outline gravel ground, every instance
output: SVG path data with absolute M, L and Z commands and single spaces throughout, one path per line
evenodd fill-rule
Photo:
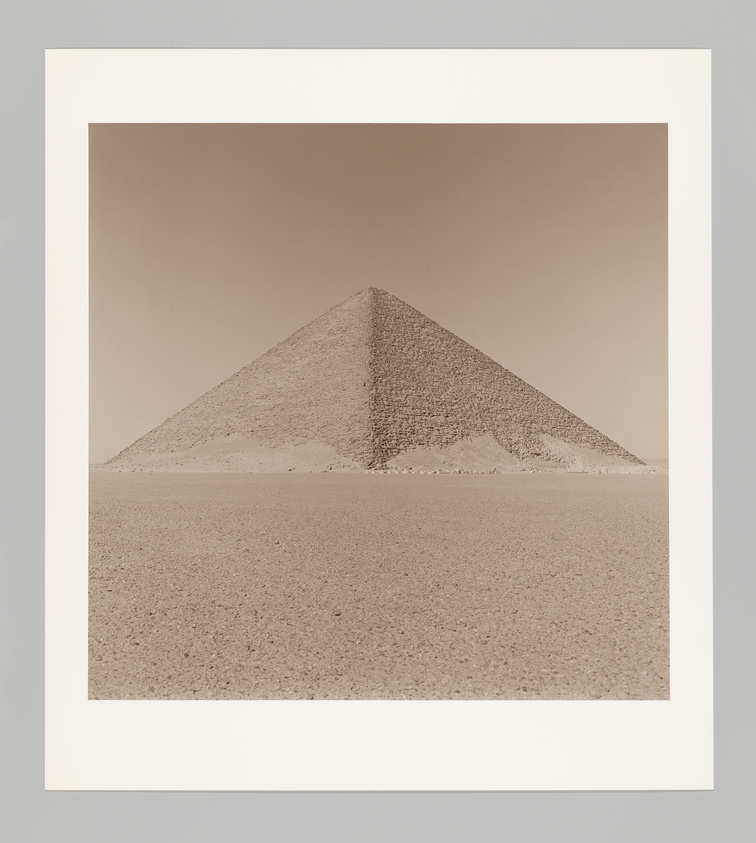
M 236 474 L 120 474 L 90 473 L 90 602 L 89 697 L 102 699 L 667 699 L 669 694 L 668 561 L 667 475 L 504 474 L 500 475 Z

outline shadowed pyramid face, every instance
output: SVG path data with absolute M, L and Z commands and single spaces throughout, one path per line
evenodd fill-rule
M 623 470 L 643 465 L 636 457 L 465 342 L 386 291 L 369 287 L 323 314 L 127 448 L 107 464 L 115 470 L 236 470 L 259 471 L 312 470 L 358 470 L 424 466 L 430 470 L 504 470 L 524 467 Z

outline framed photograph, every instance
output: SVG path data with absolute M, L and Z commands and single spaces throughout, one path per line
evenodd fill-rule
M 47 343 L 46 788 L 73 790 L 606 790 L 705 789 L 712 787 L 710 52 L 704 50 L 54 51 L 47 52 Z

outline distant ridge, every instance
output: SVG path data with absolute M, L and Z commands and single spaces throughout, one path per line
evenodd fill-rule
M 461 339 L 388 292 L 371 287 L 347 299 L 295 333 L 144 436 L 106 463 L 105 470 L 194 471 L 380 470 L 481 472 L 518 470 L 644 471 L 641 460 Z

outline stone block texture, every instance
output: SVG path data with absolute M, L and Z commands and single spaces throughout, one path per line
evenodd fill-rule
M 450 445 L 459 440 L 489 434 L 510 453 L 526 462 L 529 458 L 559 459 L 550 452 L 541 434 L 640 464 L 640 460 L 616 443 L 461 339 L 389 293 L 372 288 L 366 292 L 371 299 L 371 418 L 374 458 L 379 465 L 412 446 Z

